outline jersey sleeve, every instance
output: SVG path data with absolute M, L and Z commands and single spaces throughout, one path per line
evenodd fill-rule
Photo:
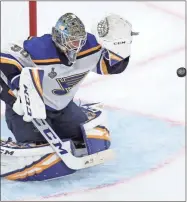
M 10 89 L 15 90 L 13 89 L 18 88 L 19 80 L 19 76 L 23 67 L 23 66 L 19 61 L 17 58 L 10 54 L 6 53 L 0 53 L 0 69 L 4 74 L 7 77 L 8 81 L 8 85 Z
M 1 89 L 0 94 L 0 99 L 4 101 L 9 104 L 12 103 L 15 98 L 13 94 L 12 95 L 12 90 L 19 89 L 19 82 L 20 74 L 26 63 L 28 54 L 27 56 L 27 54 L 25 50 L 20 46 L 13 44 L 9 47 L 9 48 L 0 52 L 0 72 L 4 72 L 2 73 L 7 77 L 8 85 L 5 83 L 4 82 L 0 76 L 0 85 Z
M 129 62 L 129 57 L 125 58 L 125 59 L 114 53 L 105 49 L 104 49 L 97 64 L 97 65 L 93 71 L 94 72 L 98 74 L 104 75 L 117 74 L 122 73 L 126 68 Z
M 4 101 L 5 103 L 11 106 L 12 106 L 16 99 L 16 98 L 12 92 L 12 91 L 4 82 L 2 78 L 0 78 L 0 100 Z

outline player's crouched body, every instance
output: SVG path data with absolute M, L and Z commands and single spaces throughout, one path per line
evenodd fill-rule
M 46 112 L 47 116 L 46 120 L 48 123 L 58 135 L 61 139 L 66 139 L 70 138 L 73 140 L 77 140 L 81 141 L 83 137 L 82 134 L 80 127 L 80 124 L 85 122 L 87 121 L 87 117 L 85 113 L 72 101 L 70 101 L 70 102 L 64 109 L 57 111 L 51 111 L 47 110 Z M 9 129 L 11 130 L 15 137 L 17 142 L 26 143 L 35 143 L 38 145 L 43 143 L 47 143 L 47 142 L 41 134 L 32 123 L 33 122 L 27 122 L 23 121 L 23 118 L 15 113 L 9 105 L 6 105 L 6 111 L 5 115 L 7 124 Z
M 37 92 L 44 102 L 46 117 L 47 122 L 60 138 L 66 143 L 73 155 L 78 156 L 88 155 L 108 149 L 110 146 L 110 135 L 103 110 L 100 104 L 87 104 L 79 106 L 72 101 L 82 81 L 90 71 L 103 75 L 110 74 L 118 74 L 123 72 L 128 65 L 130 54 L 130 45 L 131 41 L 128 41 L 122 49 L 124 53 L 122 57 L 106 49 L 96 39 L 94 35 L 86 33 L 84 25 L 78 17 L 71 13 L 67 13 L 60 18 L 52 30 L 52 34 L 46 34 L 40 37 L 32 37 L 27 39 L 20 45 L 14 45 L 8 50 L 1 54 L 1 60 L 0 69 L 8 80 L 8 85 L 0 78 L 0 84 L 2 88 L 0 95 L 0 99 L 6 103 L 6 109 L 5 116 L 8 128 L 11 130 L 17 142 L 7 141 L 1 141 L 1 142 L 4 165 L 1 176 L 11 180 L 44 180 L 58 177 L 73 173 L 75 170 L 69 169 L 54 152 L 48 144 L 46 140 L 37 129 L 24 113 L 20 116 L 19 110 L 24 108 L 23 97 L 15 98 L 12 92 L 16 89 L 19 93 L 20 87 L 20 81 L 23 76 L 21 72 L 28 67 L 39 68 L 44 72 L 42 79 L 39 74 L 32 77 L 33 82 Z M 132 37 L 131 27 L 129 23 L 125 24 L 124 20 L 117 15 L 117 21 L 123 21 L 122 28 L 125 27 L 124 31 L 120 28 L 121 34 L 128 38 Z M 98 30 L 98 37 L 103 38 L 109 33 L 104 33 L 107 24 L 102 24 L 104 31 Z M 8 164 L 7 158 L 11 158 L 20 165 L 14 168 Z M 28 160 L 25 156 L 31 156 L 30 152 L 33 151 L 32 159 Z M 22 158 L 18 158 L 20 151 L 25 151 L 21 153 L 26 161 Z M 32 118 L 40 118 L 39 112 L 37 117 Z

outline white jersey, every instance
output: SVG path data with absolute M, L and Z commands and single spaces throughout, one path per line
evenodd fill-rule
M 42 81 L 43 93 L 43 99 L 47 109 L 50 110 L 60 110 L 66 107 L 75 95 L 79 87 L 83 80 L 90 71 L 94 71 L 101 74 L 108 74 L 107 65 L 103 62 L 102 49 L 101 45 L 98 44 L 94 36 L 88 33 L 88 37 L 86 43 L 78 54 L 76 62 L 73 64 L 69 64 L 68 60 L 64 54 L 58 51 L 53 42 L 51 35 L 47 34 L 41 37 L 34 37 L 30 39 L 25 41 L 22 45 L 23 49 L 18 46 L 14 46 L 5 52 L 1 53 L 1 62 L 11 64 L 10 69 L 12 68 L 12 75 L 16 75 L 8 78 L 11 80 L 10 85 L 12 89 L 18 87 L 19 79 L 19 75 L 22 68 L 33 67 L 38 67 L 44 70 L 43 83 Z M 122 60 L 121 58 L 115 56 L 117 61 Z

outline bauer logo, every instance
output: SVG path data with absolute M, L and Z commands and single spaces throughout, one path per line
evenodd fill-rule
M 30 106 L 30 101 L 28 92 L 28 88 L 25 84 L 23 85 L 24 87 L 25 100 L 27 109 L 27 114 L 30 116 L 32 116 L 32 112 Z

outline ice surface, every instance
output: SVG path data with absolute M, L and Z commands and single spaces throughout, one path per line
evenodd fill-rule
M 85 188 L 92 188 L 103 185 L 108 185 L 116 183 L 122 180 L 126 180 L 138 175 L 152 168 L 155 168 L 159 164 L 164 162 L 181 151 L 184 146 L 184 126 L 178 125 L 173 126 L 170 122 L 166 122 L 154 118 L 144 117 L 140 115 L 132 115 L 131 113 L 108 110 L 109 123 L 112 136 L 112 148 L 116 151 L 117 155 L 116 159 L 104 165 L 80 171 L 70 176 L 48 182 L 28 182 L 30 183 L 14 182 L 10 183 L 5 180 L 1 189 L 1 193 L 9 198 L 9 200 L 15 200 L 27 198 L 32 192 L 32 197 L 38 197 L 47 196 L 47 193 L 55 192 L 63 194 L 78 190 L 77 188 L 81 190 Z M 9 187 L 15 191 L 9 196 L 8 194 L 10 191 Z M 2 130 L 6 131 L 4 122 L 2 122 Z
M 50 31 L 57 18 L 63 13 L 69 11 L 74 12 L 82 18 L 89 30 L 93 18 L 102 16 L 106 12 L 111 12 L 120 14 L 130 20 L 133 25 L 134 31 L 139 31 L 141 35 L 134 37 L 132 45 L 132 51 L 131 60 L 128 67 L 125 72 L 119 75 L 107 76 L 99 76 L 95 74 L 90 74 L 76 95 L 76 99 L 80 99 L 91 102 L 101 101 L 105 104 L 108 115 L 112 137 L 112 146 L 118 153 L 117 159 L 104 165 L 84 170 L 58 180 L 46 182 L 27 183 L 11 182 L 3 180 L 1 186 L 1 196 L 3 200 L 22 200 L 26 199 L 55 200 L 149 200 L 184 200 L 185 196 L 184 183 L 185 168 L 184 163 L 184 154 L 183 150 L 185 145 L 184 137 L 185 115 L 185 79 L 177 77 L 176 72 L 177 68 L 184 66 L 185 62 L 184 47 L 185 45 L 184 2 L 132 2 L 52 2 L 39 2 L 38 5 L 40 12 L 38 16 L 38 34 L 40 35 Z M 27 20 L 22 18 L 11 20 L 19 12 L 21 16 L 25 11 L 26 3 L 2 2 L 2 45 L 6 47 L 6 43 L 15 40 L 20 40 L 20 38 L 27 37 L 28 33 L 27 26 L 24 26 Z M 1 124 L 1 133 L 3 136 L 8 135 L 3 118 Z M 19 31 L 17 28 L 20 21 Z M 13 12 L 7 12 L 8 9 Z M 4 20 L 8 19 L 8 23 Z

